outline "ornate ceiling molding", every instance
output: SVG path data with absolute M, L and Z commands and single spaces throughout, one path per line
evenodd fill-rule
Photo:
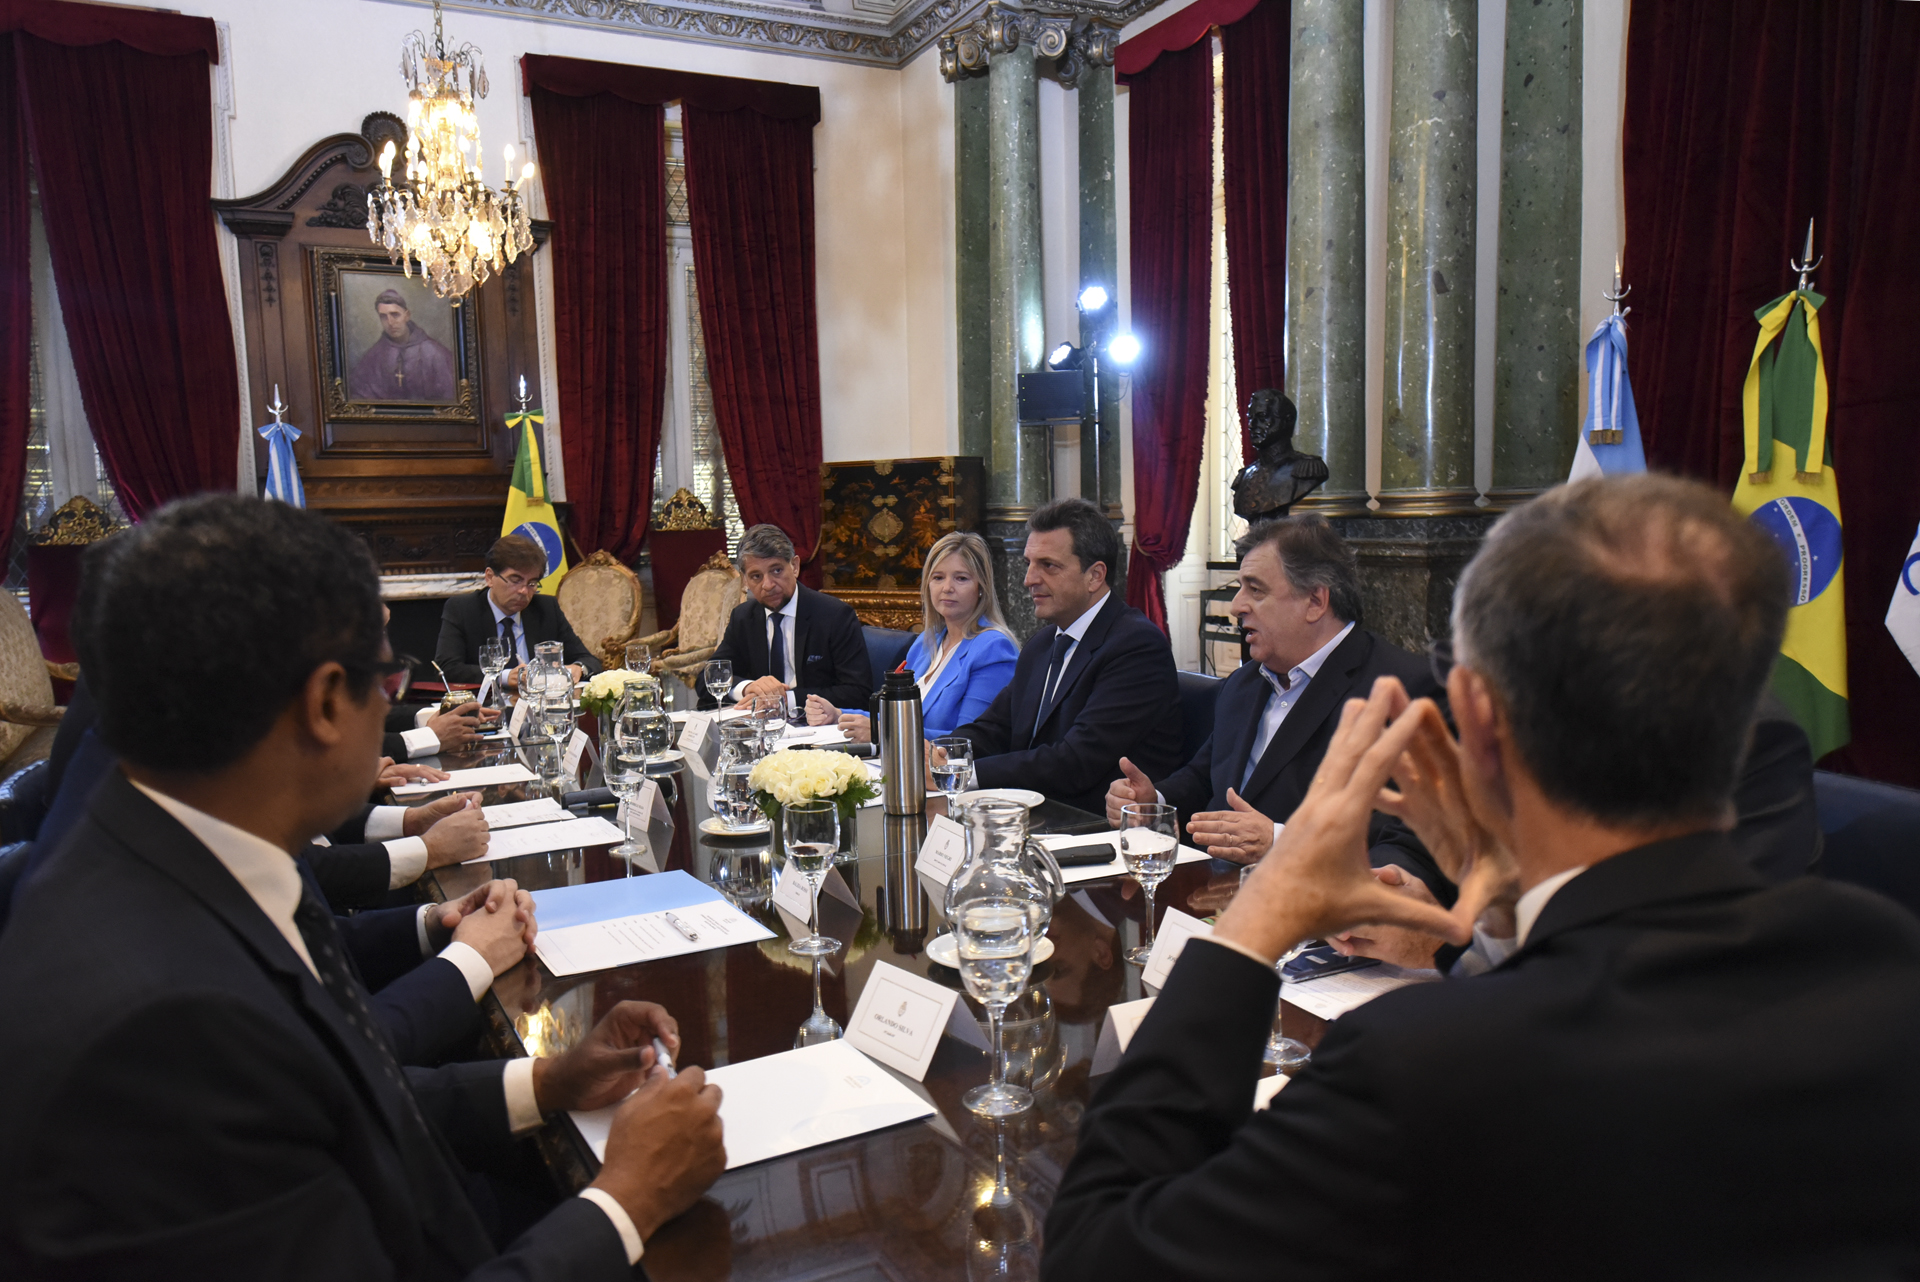
M 1016 7 L 980 0 L 899 0 L 900 7 L 890 15 L 830 12 L 811 3 L 739 0 L 443 0 L 443 7 L 668 38 L 685 39 L 878 67 L 900 68 L 955 28 L 974 24 L 992 8 L 1018 14 Z M 1020 16 L 1068 23 L 1092 31 L 1108 30 L 1104 61 L 1110 63 L 1119 28 L 1158 5 L 1162 0 L 1048 0 L 1045 13 Z M 426 9 L 432 0 L 396 0 Z

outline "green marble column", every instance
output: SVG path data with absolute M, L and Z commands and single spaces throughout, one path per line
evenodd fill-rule
M 1363 6 L 1351 0 L 1293 0 L 1290 121 L 1289 128 L 1287 389 L 1299 412 L 1295 447 L 1324 457 L 1330 472 L 1328 483 L 1299 506 L 1330 514 L 1365 511 L 1365 365 L 1366 357 Z
M 1111 300 L 1101 312 L 1081 319 L 1081 347 L 1103 342 L 1118 317 L 1118 272 L 1115 176 L 1114 76 L 1111 65 L 1094 65 L 1082 72 L 1077 82 L 1080 174 L 1079 280 L 1082 288 L 1096 284 L 1106 289 Z M 1118 377 L 1108 377 L 1098 387 L 1098 431 L 1091 406 L 1083 422 L 1081 438 L 1081 494 L 1100 505 L 1115 522 L 1121 521 Z
M 1381 512 L 1399 515 L 1435 516 L 1474 511 L 1474 364 L 1477 0 L 1413 0 L 1396 5 L 1388 150 L 1388 214 Z
M 958 426 L 958 452 L 963 456 L 991 457 L 989 309 L 989 162 L 987 78 L 980 74 L 955 80 L 955 170 Z
M 1575 450 L 1579 419 L 1578 382 L 1582 358 L 1579 310 L 1582 179 L 1582 0 L 1536 0 L 1508 6 L 1503 113 L 1491 505 L 1508 508 L 1566 479 Z

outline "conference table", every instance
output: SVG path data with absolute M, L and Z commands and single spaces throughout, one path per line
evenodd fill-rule
M 1123 957 L 1140 940 L 1145 899 L 1129 877 L 1076 884 L 1055 909 L 1049 933 L 1056 949 L 1004 1020 L 1010 1080 L 1035 1092 L 1030 1111 L 999 1123 L 970 1114 L 959 1097 L 988 1078 L 988 1055 L 953 1036 L 943 1037 L 922 1086 L 939 1111 L 936 1116 L 726 1172 L 695 1207 L 659 1231 L 646 1247 L 645 1270 L 660 1282 L 684 1278 L 942 1279 L 1037 1276 L 1042 1226 L 1094 1088 L 1089 1073 L 1107 1009 L 1142 996 L 1141 970 Z M 787 927 L 771 905 L 735 902 L 775 933 L 771 940 L 557 979 L 532 954 L 497 980 L 484 1002 L 490 1046 L 500 1056 L 556 1054 L 574 1042 L 612 1005 L 627 998 L 660 1002 L 679 1022 L 682 1064 L 715 1067 L 787 1051 L 813 1007 L 813 964 L 787 951 Z M 876 962 L 884 962 L 959 990 L 959 975 L 929 960 L 926 942 L 946 930 L 939 905 L 912 868 L 930 819 L 945 810 L 937 795 L 919 816 L 889 816 L 877 805 L 857 812 L 839 870 L 860 907 L 822 895 L 822 930 L 844 945 L 822 961 L 819 983 L 824 1010 L 844 1027 Z M 453 866 L 429 872 L 418 885 L 430 900 L 455 899 L 490 878 L 506 877 L 533 891 L 641 874 L 602 846 Z M 660 865 L 713 883 L 716 867 L 767 853 L 768 837 L 711 837 L 697 827 L 710 814 L 708 784 L 695 768 L 661 775 L 673 825 Z M 519 761 L 548 773 L 534 781 L 482 789 L 484 805 L 555 795 L 600 783 L 596 766 L 575 780 L 551 772 L 556 753 L 503 748 L 440 759 L 447 770 Z M 1238 887 L 1239 868 L 1216 860 L 1179 864 L 1157 893 L 1155 905 L 1205 917 L 1221 911 Z M 598 1163 L 570 1119 L 561 1116 L 538 1132 L 543 1155 L 563 1186 L 578 1188 L 592 1178 Z M 1035 834 L 1105 832 L 1104 818 L 1050 800 L 1031 811 Z M 1282 1010 L 1286 1033 L 1314 1045 L 1325 1025 L 1289 1004 Z M 998 1162 L 1003 1160 L 1017 1206 L 990 1205 Z M 961 1003 L 985 1028 L 985 1012 L 962 994 Z

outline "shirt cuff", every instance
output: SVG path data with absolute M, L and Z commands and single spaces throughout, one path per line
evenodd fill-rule
M 440 741 L 432 730 L 422 727 L 401 732 L 401 737 L 411 759 L 437 754 L 441 747 Z
M 1265 968 L 1270 970 L 1275 968 L 1276 962 L 1272 959 L 1262 957 L 1259 953 L 1240 943 L 1214 935 L 1209 936 L 1196 936 L 1194 940 L 1203 940 L 1237 952 Z
M 424 839 L 419 837 L 403 837 L 384 842 L 390 861 L 390 889 L 398 889 L 416 882 L 426 869 L 428 853 Z
M 424 958 L 432 953 L 428 932 L 429 914 L 445 906 L 438 903 L 427 903 L 420 906 L 416 919 L 416 932 L 420 955 Z
M 517 1136 L 538 1128 L 544 1121 L 538 1106 L 533 1079 L 534 1060 L 522 1057 L 505 1061 L 503 1087 L 510 1131 Z
M 729 691 L 729 698 L 737 703 L 742 698 L 746 687 L 751 683 L 743 680 L 736 683 Z
M 429 704 L 416 711 L 414 723 L 417 728 L 424 728 L 438 710 L 438 704 Z
M 364 838 L 368 841 L 386 841 L 405 836 L 404 824 L 407 807 L 397 806 L 374 806 L 369 813 L 364 828 Z
M 625 1248 L 630 1266 L 637 1264 L 642 1257 L 644 1245 L 637 1229 L 627 1212 L 612 1195 L 599 1188 L 586 1187 L 578 1196 L 595 1204 L 605 1211 L 618 1233 Z
M 477 1003 L 488 990 L 494 977 L 490 966 L 478 951 L 464 942 L 456 941 L 441 950 L 438 956 L 452 963 L 462 974 L 474 999 Z

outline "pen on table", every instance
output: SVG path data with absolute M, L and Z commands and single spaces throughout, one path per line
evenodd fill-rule
M 699 942 L 699 935 L 685 924 L 671 912 L 664 912 L 663 915 L 666 921 L 687 939 L 692 942 Z
M 670 1054 L 661 1037 L 655 1036 L 652 1040 L 652 1045 L 656 1055 L 656 1064 L 663 1067 L 669 1079 L 677 1077 L 677 1072 Z

